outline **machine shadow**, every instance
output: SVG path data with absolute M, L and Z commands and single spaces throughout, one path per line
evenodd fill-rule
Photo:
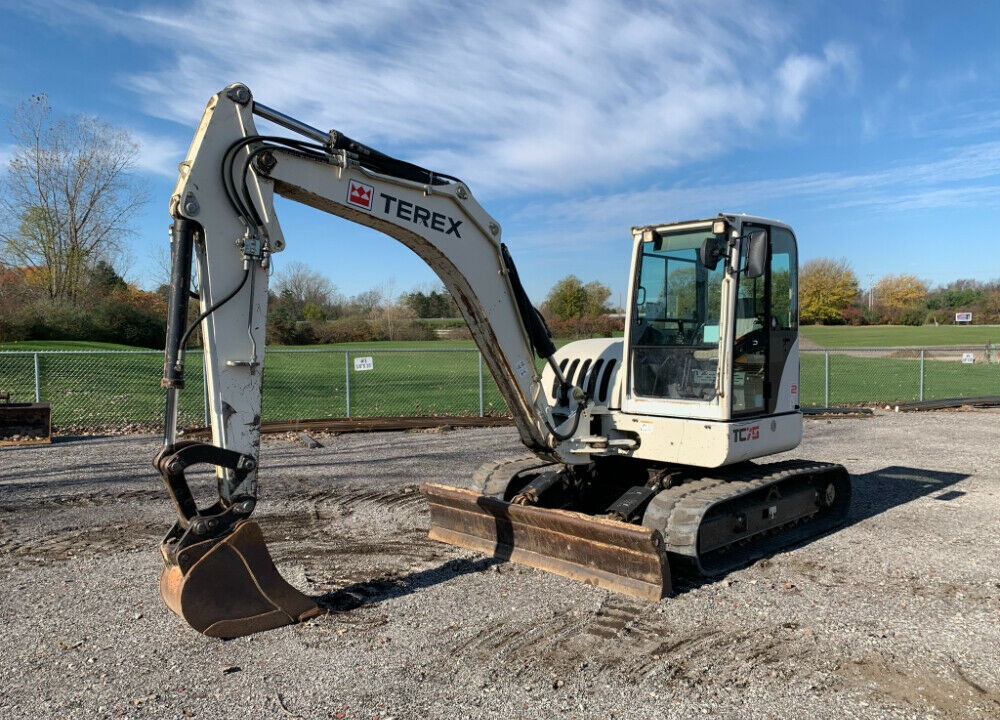
M 464 559 L 452 559 L 438 566 L 413 573 L 402 577 L 374 579 L 355 583 L 325 594 L 311 598 L 320 606 L 330 612 L 344 612 L 368 605 L 372 605 L 411 594 L 450 580 L 462 575 L 483 572 L 503 562 L 501 558 L 488 557 L 474 560 Z
M 703 577 L 688 574 L 683 567 L 671 567 L 674 574 L 674 595 L 680 594 L 720 581 L 730 574 L 765 559 L 769 559 L 791 550 L 804 547 L 818 540 L 841 531 L 846 528 L 928 495 L 941 502 L 947 502 L 966 495 L 964 491 L 948 489 L 971 475 L 966 474 L 901 466 L 889 466 L 875 471 L 851 476 L 852 494 L 850 510 L 845 523 L 781 548 L 764 550 L 754 555 L 739 568 L 719 576 Z
M 907 503 L 928 496 L 944 503 L 965 495 L 963 491 L 948 488 L 967 478 L 967 474 L 899 466 L 889 466 L 872 472 L 851 476 L 852 486 L 851 508 L 845 523 L 785 547 L 773 549 L 766 548 L 755 554 L 739 568 L 718 576 L 704 577 L 694 575 L 672 561 L 673 595 L 679 595 L 722 580 L 728 575 L 755 563 L 810 544 L 822 538 Z M 397 578 L 379 579 L 355 583 L 335 591 L 312 598 L 322 607 L 332 612 L 344 612 L 411 594 L 462 575 L 484 571 L 509 559 L 509 553 L 501 550 L 495 555 L 474 560 L 460 559 L 449 560 L 441 565 Z M 506 540 L 506 534 L 502 522 L 497 536 Z

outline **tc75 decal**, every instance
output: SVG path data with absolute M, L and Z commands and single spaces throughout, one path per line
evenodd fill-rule
M 751 441 L 759 439 L 759 425 L 752 425 L 754 426 L 749 426 L 732 429 L 733 441 L 737 443 L 742 442 Z

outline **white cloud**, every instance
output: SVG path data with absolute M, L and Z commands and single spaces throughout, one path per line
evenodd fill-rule
M 186 156 L 186 147 L 163 135 L 155 135 L 131 130 L 131 135 L 139 144 L 139 152 L 136 164 L 136 170 L 168 178 L 176 178 L 178 162 Z
M 819 53 L 785 50 L 794 34 L 782 10 L 730 1 L 691 4 L 680 0 L 655 4 L 586 0 L 543 0 L 455 5 L 445 1 L 371 0 L 365 3 L 304 0 L 277 8 L 272 3 L 205 0 L 186 7 L 147 4 L 140 12 L 110 11 L 101 16 L 84 3 L 78 11 L 86 20 L 158 49 L 163 58 L 154 70 L 125 74 L 120 80 L 141 98 L 146 112 L 193 127 L 208 97 L 230 81 L 246 82 L 260 101 L 314 125 L 331 126 L 388 151 L 466 179 L 494 193 L 544 189 L 563 191 L 594 183 L 612 183 L 709 157 L 803 120 L 811 95 L 853 63 L 850 48 L 833 43 Z
M 529 204 L 509 219 L 515 227 L 538 229 L 528 237 L 519 234 L 519 239 L 535 246 L 565 241 L 565 233 L 553 233 L 553 227 L 573 228 L 575 244 L 602 243 L 608 238 L 621 238 L 623 228 L 685 217 L 710 217 L 720 211 L 739 212 L 790 200 L 807 199 L 805 206 L 817 210 L 834 212 L 848 208 L 867 208 L 891 214 L 919 210 L 962 207 L 988 214 L 1000 212 L 1000 142 L 988 142 L 973 147 L 957 149 L 936 159 L 897 166 L 883 171 L 866 173 L 820 173 L 718 185 L 686 186 L 607 195 L 595 195 L 567 201 Z

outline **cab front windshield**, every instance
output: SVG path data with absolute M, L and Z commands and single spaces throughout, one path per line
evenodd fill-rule
M 706 238 L 715 238 L 709 225 L 703 229 L 664 234 L 653 241 L 644 243 L 635 292 L 634 323 L 631 334 L 632 389 L 635 395 L 657 398 L 711 401 L 716 395 L 721 296 L 721 288 L 725 271 L 725 261 L 719 262 L 715 270 L 708 270 L 698 259 L 698 251 Z

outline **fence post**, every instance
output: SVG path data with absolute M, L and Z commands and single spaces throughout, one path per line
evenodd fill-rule
M 924 396 L 924 380 L 925 362 L 924 364 L 925 356 L 925 349 L 921 348 L 920 353 L 920 370 L 919 393 L 919 400 L 923 402 Z
M 344 351 L 345 363 L 345 384 L 346 406 L 346 417 L 350 419 L 351 413 L 350 380 L 349 355 L 349 351 Z
M 35 396 L 35 403 L 41 403 L 40 385 L 40 364 L 39 353 L 35 352 L 33 357 L 34 363 L 34 374 Z
M 483 375 L 483 361 L 481 350 L 478 354 L 478 379 L 479 401 L 479 416 L 484 418 L 484 398 Z
M 824 352 L 825 358 L 825 373 L 824 371 L 825 379 L 824 406 L 828 408 L 830 404 L 829 395 L 829 352 L 828 350 Z

